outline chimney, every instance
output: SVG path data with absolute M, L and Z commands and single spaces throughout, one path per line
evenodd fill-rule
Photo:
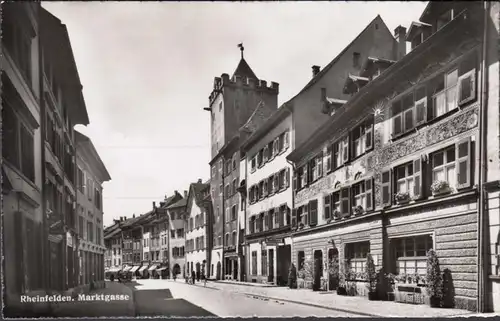
M 394 31 L 396 42 L 396 47 L 395 52 L 396 56 L 396 60 L 400 60 L 402 58 L 406 55 L 406 33 L 407 29 L 400 25 Z
M 322 67 L 315 65 L 313 65 L 312 68 L 313 78 L 320 72 L 320 68 Z
M 135 218 L 135 213 L 134 213 L 132 218 Z
M 202 179 L 198 179 L 198 183 L 201 184 L 202 183 Z
M 153 203 L 153 209 L 156 209 L 156 202 L 155 201 L 151 202 Z
M 186 190 L 184 190 L 184 198 L 187 198 L 188 196 L 188 191 Z

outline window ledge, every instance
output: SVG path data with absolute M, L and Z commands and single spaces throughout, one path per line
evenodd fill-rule
M 466 190 L 440 196 L 431 196 L 426 199 L 419 200 L 415 201 L 411 201 L 410 203 L 398 205 L 393 208 L 385 209 L 384 212 L 387 213 L 391 213 L 402 210 L 413 209 L 418 207 L 427 206 L 442 202 L 448 202 L 466 197 L 472 196 L 477 194 L 477 188 L 474 188 Z
M 500 281 L 500 275 L 489 275 L 488 277 L 490 280 L 499 281 Z

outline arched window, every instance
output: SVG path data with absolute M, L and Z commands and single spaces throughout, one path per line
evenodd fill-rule
M 232 245 L 236 245 L 236 231 L 233 231 L 232 234 Z
M 225 238 L 225 242 L 224 246 L 228 246 L 230 243 L 229 237 L 230 237 L 229 233 L 226 233 Z

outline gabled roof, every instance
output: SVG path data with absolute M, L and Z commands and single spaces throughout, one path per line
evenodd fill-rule
M 206 197 L 203 192 L 210 188 L 210 185 L 205 183 L 191 183 L 190 186 L 187 204 L 192 204 L 190 203 L 194 200 L 197 205 L 201 206 Z
M 406 35 L 406 39 L 407 41 L 413 39 L 416 34 L 416 33 L 419 29 L 423 27 L 426 28 L 431 28 L 432 26 L 433 25 L 422 22 L 418 21 L 413 21 L 410 26 Z
M 111 180 L 111 177 L 98 153 L 89 137 L 75 130 L 74 132 L 75 138 L 76 143 L 88 151 L 90 156 L 92 157 L 95 164 L 96 169 L 99 173 L 98 177 L 103 181 L 107 181 Z M 79 149 L 77 146 L 77 154 Z
M 186 198 L 182 198 L 182 199 L 167 207 L 165 208 L 169 209 L 173 209 L 176 208 L 185 207 L 187 204 L 187 200 Z
M 387 26 L 383 20 L 380 15 L 377 15 L 345 48 L 327 65 L 314 77 L 309 81 L 301 91 L 288 101 L 290 102 L 294 100 L 298 96 L 310 88 L 324 76 L 340 59 L 352 46 L 353 44 L 357 42 L 360 37 L 367 31 L 368 31 L 373 24 L 378 21 L 383 24 L 382 28 L 386 28 L 390 34 L 390 32 L 387 27 Z M 397 41 L 393 38 L 394 43 Z
M 241 58 L 241 59 L 233 75 L 233 77 L 235 76 L 239 76 L 243 78 L 249 78 L 258 79 L 257 77 L 244 58 Z

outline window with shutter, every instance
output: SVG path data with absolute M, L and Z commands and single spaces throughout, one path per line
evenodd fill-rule
M 263 150 L 263 163 L 267 162 L 269 158 L 268 148 L 266 145 Z
M 415 92 L 415 126 L 421 125 L 427 121 L 427 101 L 428 99 L 426 93 L 426 86 L 418 88 Z
M 374 206 L 373 205 L 374 200 L 373 185 L 373 178 L 368 178 L 370 179 L 365 180 L 365 185 L 366 205 L 366 211 L 368 211 L 373 210 Z
M 328 174 L 333 168 L 332 155 L 333 151 L 333 147 L 332 146 L 328 146 L 330 147 L 327 147 L 327 150 L 325 158 L 326 166 L 326 170 Z
M 371 118 L 366 125 L 365 140 L 365 149 L 366 151 L 370 151 L 373 147 L 373 143 L 374 139 L 373 138 L 374 118 Z
M 272 175 L 267 179 L 268 189 L 269 192 L 267 193 L 270 195 L 274 194 L 275 190 L 274 179 L 274 175 Z
M 289 131 L 285 132 L 284 137 L 284 146 L 286 150 L 289 146 L 289 132 L 287 132 Z
M 392 202 L 391 180 L 391 171 L 389 170 L 390 171 L 386 171 L 381 174 L 382 195 L 382 205 L 385 206 L 390 206 Z
M 291 220 L 291 224 L 292 228 L 295 228 L 297 225 L 297 209 L 293 209 L 292 212 Z
M 295 172 L 293 176 L 293 191 L 297 191 L 298 190 L 297 179 L 298 179 L 297 176 L 297 171 L 293 171 Z
M 275 155 L 273 146 L 273 142 L 269 142 L 271 143 L 268 143 L 267 147 L 268 153 L 268 158 L 270 162 L 273 158 L 274 160 Z
M 403 128 L 402 107 L 402 100 L 398 100 L 394 102 L 393 101 L 391 110 L 392 120 L 392 137 L 396 137 L 402 134 L 403 132 Z
M 456 152 L 457 156 L 456 160 L 457 176 L 457 188 L 467 188 L 471 186 L 471 167 L 472 169 L 471 162 L 471 141 L 470 136 L 466 138 L 461 140 L 456 146 L 457 151 Z
M 267 212 L 265 213 L 264 214 L 264 224 L 263 231 L 267 231 L 269 228 L 269 219 L 270 217 L 268 212 Z
M 281 205 L 279 208 L 279 226 L 280 228 L 284 226 L 284 220 L 286 212 L 286 205 Z
M 324 208 L 323 217 L 326 221 L 327 220 L 331 218 L 331 199 L 332 201 L 331 195 L 328 195 L 324 196 Z
M 316 165 L 317 175 L 316 179 L 321 178 L 323 174 L 323 153 L 321 152 L 316 158 Z
M 305 204 L 307 205 L 303 205 L 302 207 L 301 222 L 305 225 L 307 225 L 309 222 L 309 204 Z
M 302 188 L 308 185 L 309 179 L 309 163 L 308 163 L 302 167 L 303 169 L 303 173 L 302 182 L 301 186 Z
M 475 69 L 460 76 L 458 81 L 459 87 L 459 92 L 458 103 L 460 107 L 475 100 L 476 96 L 476 87 L 475 76 L 476 72 Z
M 309 224 L 310 226 L 314 226 L 317 225 L 318 218 L 317 217 L 317 206 L 318 202 L 317 200 L 313 200 L 309 202 Z
M 341 196 L 340 211 L 343 216 L 347 216 L 349 215 L 351 210 L 350 205 L 350 188 L 345 188 L 341 190 Z
M 290 185 L 290 168 L 286 168 L 285 173 L 285 188 L 288 188 Z
M 420 156 L 414 160 L 413 163 L 413 171 L 414 189 L 413 193 L 414 197 L 414 199 L 419 199 L 423 198 L 423 183 L 422 178 L 424 177 L 422 174 L 423 169 L 422 166 L 422 159 Z
M 279 138 L 276 138 L 273 143 L 273 155 L 275 155 L 275 156 L 279 154 Z
M 343 139 L 342 146 L 342 157 L 343 163 L 346 163 L 349 159 L 349 135 Z

